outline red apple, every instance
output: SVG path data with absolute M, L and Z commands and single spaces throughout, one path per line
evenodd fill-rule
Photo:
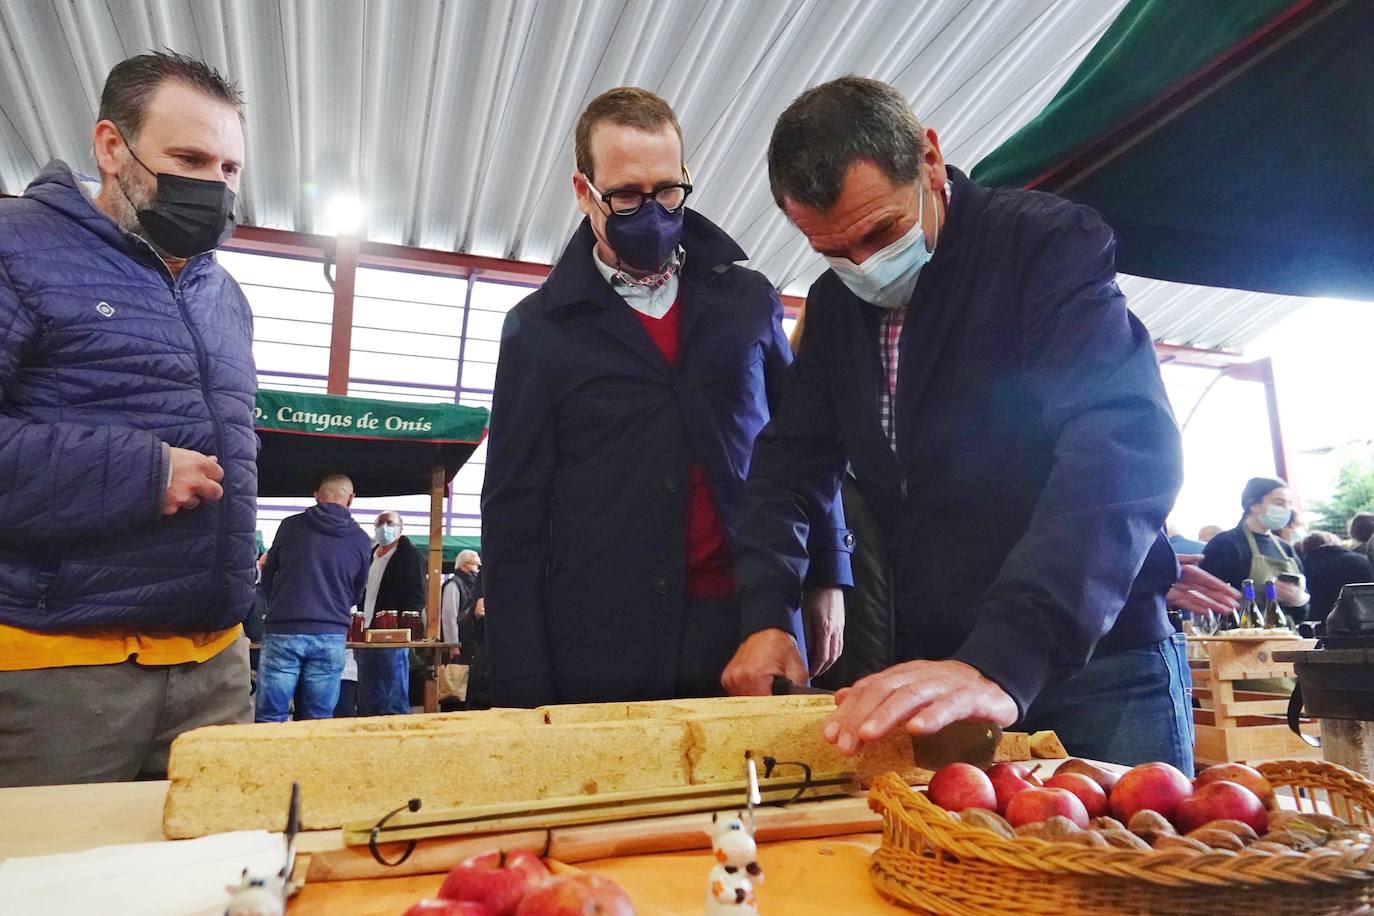
M 1248 789 L 1258 797 L 1267 809 L 1274 810 L 1277 805 L 1275 790 L 1269 781 L 1256 769 L 1239 763 L 1226 763 L 1211 766 L 1202 771 L 1194 780 L 1194 791 L 1199 790 L 1206 785 L 1223 780 L 1235 783 Z
M 635 908 L 630 898 L 620 886 L 610 879 L 598 875 L 581 874 L 576 876 L 559 877 L 531 891 L 519 905 L 516 916 L 635 916 Z
M 549 872 L 537 856 L 523 850 L 507 853 L 503 850 L 479 854 L 466 859 L 450 871 L 439 890 L 439 897 L 450 900 L 469 901 L 481 904 L 494 916 L 511 916 L 522 899 L 532 887 L 547 879 Z
M 1128 822 L 1132 815 L 1142 810 L 1152 810 L 1171 820 L 1180 802 L 1192 795 L 1192 784 L 1185 775 L 1176 768 L 1166 763 L 1156 762 L 1136 766 L 1120 777 L 1109 798 L 1112 816 L 1123 823 Z
M 1042 782 L 1034 774 L 1025 768 L 1013 763 L 999 763 L 992 766 L 987 773 L 995 791 L 997 804 L 996 811 L 1002 813 L 1013 796 L 1026 789 L 1042 786 Z
M 438 899 L 429 898 L 420 900 L 406 911 L 404 916 L 492 916 L 492 910 L 482 904 L 470 901 L 465 901 Z
M 1057 773 L 1044 784 L 1048 787 L 1058 788 L 1068 791 L 1077 797 L 1087 811 L 1090 819 L 1106 815 L 1108 811 L 1108 797 L 1099 784 L 1085 774 L 1079 773 Z
M 1005 818 L 1014 827 L 1040 822 L 1059 815 L 1066 817 L 1081 828 L 1087 828 L 1089 820 L 1088 813 L 1083 804 L 1074 794 L 1064 789 L 1044 787 L 1028 789 L 1018 793 L 1012 798 L 1005 813 Z
M 958 811 L 973 807 L 996 810 L 998 798 L 988 775 L 975 766 L 965 763 L 953 763 L 943 767 L 934 774 L 928 786 L 928 796 L 933 803 L 947 810 Z
M 1179 803 L 1174 816 L 1175 825 L 1181 833 L 1186 833 L 1215 820 L 1237 820 L 1247 824 L 1260 836 L 1267 832 L 1269 819 L 1268 812 L 1260 798 L 1248 788 L 1230 781 L 1220 780 L 1210 782 L 1199 788 L 1193 796 Z
M 541 883 L 549 879 L 553 874 L 540 856 L 526 849 L 517 849 L 507 853 L 504 867 L 525 873 L 531 886 Z

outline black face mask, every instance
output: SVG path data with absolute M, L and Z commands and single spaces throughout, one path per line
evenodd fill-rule
M 153 173 L 125 142 L 130 154 L 139 165 L 155 177 L 157 184 L 156 197 L 149 208 L 136 210 L 139 221 L 149 239 L 159 248 L 175 257 L 187 258 L 213 250 L 229 238 L 234 229 L 233 211 L 236 195 L 225 182 L 204 180 L 164 173 Z

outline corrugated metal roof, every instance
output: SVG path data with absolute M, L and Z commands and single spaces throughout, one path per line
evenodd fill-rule
M 788 292 L 802 293 L 823 266 L 770 200 L 763 161 L 773 120 L 807 86 L 853 71 L 898 85 L 924 122 L 937 129 L 948 160 L 968 168 L 1042 108 L 1124 5 L 1122 0 L 327 0 L 33 0 L 0 6 L 0 189 L 16 194 L 50 157 L 93 171 L 89 140 L 103 78 L 113 63 L 149 48 L 168 46 L 204 58 L 238 80 L 248 97 L 248 155 L 240 216 L 250 225 L 327 233 L 326 206 L 337 193 L 357 194 L 365 203 L 364 237 L 380 241 L 546 263 L 555 259 L 578 221 L 569 186 L 574 121 L 586 102 L 605 88 L 632 83 L 653 89 L 673 103 L 686 133 L 686 154 L 699 190 L 692 205 L 731 232 L 753 256 L 752 264 Z M 1134 306 L 1157 338 L 1201 346 L 1240 347 L 1264 324 L 1302 301 L 1127 279 Z

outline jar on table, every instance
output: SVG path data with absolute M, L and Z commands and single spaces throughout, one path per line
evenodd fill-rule
M 399 624 L 398 612 L 394 610 L 379 610 L 374 613 L 373 624 L 373 629 L 397 629 Z
M 359 610 L 352 610 L 350 617 L 350 624 L 347 637 L 347 642 L 364 642 L 365 620 L 365 614 Z
M 411 641 L 421 641 L 424 637 L 422 617 L 420 611 L 402 611 L 400 614 L 400 624 L 401 628 L 408 629 Z

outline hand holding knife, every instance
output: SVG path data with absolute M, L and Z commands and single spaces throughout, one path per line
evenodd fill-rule
M 913 757 L 916 766 L 934 771 L 952 762 L 966 762 L 984 768 L 992 764 L 1002 733 L 1002 728 L 994 721 L 966 719 L 949 723 L 930 733 L 912 736 Z M 797 685 L 784 676 L 774 676 L 772 689 L 773 695 L 813 694 L 830 694 L 830 691 L 803 685 Z M 844 710 L 842 702 L 840 709 L 827 725 L 826 739 L 838 744 L 839 731 L 832 737 L 831 730 Z M 841 752 L 850 753 L 859 750 L 856 742 L 848 752 L 841 743 Z M 875 740 L 881 733 L 868 740 Z

